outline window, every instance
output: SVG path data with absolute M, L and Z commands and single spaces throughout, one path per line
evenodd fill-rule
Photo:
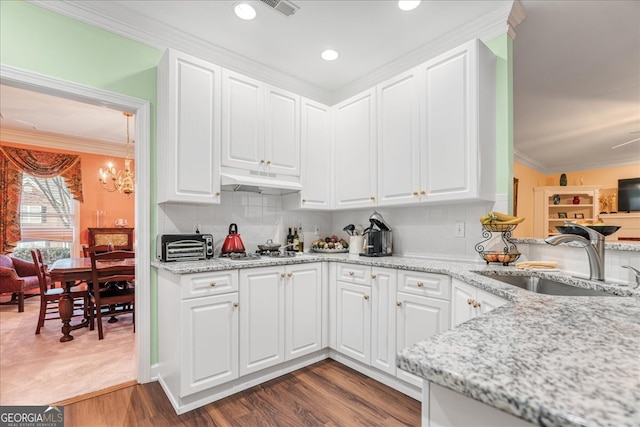
M 62 177 L 48 178 L 37 178 L 24 173 L 23 178 L 23 183 L 20 208 L 20 219 L 22 239 L 14 251 L 14 257 L 31 260 L 30 249 L 36 247 L 41 249 L 45 263 L 50 264 L 57 259 L 70 257 L 71 249 L 74 239 L 75 220 L 74 213 L 74 201 Z

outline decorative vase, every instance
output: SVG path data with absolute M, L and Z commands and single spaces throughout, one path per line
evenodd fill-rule
M 580 204 L 580 200 L 579 196 L 574 196 L 573 200 L 573 204 L 575 205 Z
M 567 186 L 567 178 L 566 174 L 562 173 L 560 177 L 560 186 Z

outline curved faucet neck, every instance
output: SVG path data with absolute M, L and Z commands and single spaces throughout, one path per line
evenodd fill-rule
M 545 239 L 546 243 L 556 246 L 562 243 L 575 242 L 580 243 L 587 253 L 589 262 L 590 272 L 590 280 L 605 281 L 604 268 L 605 263 L 604 260 L 605 256 L 604 245 L 604 236 L 596 231 L 584 227 L 580 227 L 588 231 L 589 231 L 590 241 L 581 236 L 572 234 L 562 234 L 553 236 Z

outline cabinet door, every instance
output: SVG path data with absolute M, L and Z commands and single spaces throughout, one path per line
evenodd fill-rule
M 435 201 L 495 198 L 495 85 L 494 56 L 479 40 L 475 40 L 423 64 L 423 81 L 424 122 L 423 127 L 427 183 L 427 200 Z
M 449 301 L 397 292 L 397 347 L 398 351 L 434 335 L 445 331 L 449 329 Z M 419 377 L 402 370 L 397 369 L 397 377 L 421 388 L 423 379 Z
M 257 170 L 263 168 L 266 162 L 264 152 L 264 98 L 263 83 L 240 74 L 229 71 L 225 69 L 222 75 L 223 90 L 222 95 L 223 102 L 222 121 L 222 155 L 221 160 L 223 166 L 234 167 L 251 170 Z
M 168 49 L 162 58 L 158 68 L 158 137 L 158 181 L 157 190 L 158 202 L 183 202 L 209 204 L 220 203 L 221 73 L 221 68 L 196 58 Z
M 377 86 L 378 122 L 378 152 L 377 185 L 378 205 L 393 205 L 409 203 L 415 203 L 420 201 L 420 192 L 425 190 L 426 186 L 422 184 L 420 170 L 419 111 L 418 68 L 400 75 Z
M 245 375 L 284 362 L 284 276 L 283 268 L 278 267 L 241 270 L 239 274 L 240 288 L 240 376 Z
M 181 303 L 181 342 L 172 344 L 181 346 L 181 397 L 195 393 L 238 378 L 238 307 L 238 292 L 187 300 Z
M 322 288 L 320 264 L 313 264 L 307 264 L 287 266 L 286 271 L 285 296 L 285 359 L 289 360 L 322 349 Z
M 395 356 L 396 354 L 396 304 L 397 273 L 395 269 L 373 268 L 371 276 L 372 280 L 371 305 L 372 303 L 371 348 L 371 365 L 381 370 L 395 376 L 396 372 Z
M 371 314 L 371 287 L 353 284 L 338 281 L 337 286 L 337 322 L 336 345 L 338 351 L 354 359 L 366 364 L 370 364 Z
M 372 89 L 338 104 L 334 108 L 335 115 L 334 138 L 335 150 L 334 191 L 336 208 L 372 207 L 376 205 L 376 140 L 375 117 L 375 93 Z
M 332 169 L 332 149 L 330 129 L 330 108 L 307 99 L 303 99 L 301 117 L 301 168 L 300 175 L 302 187 L 301 200 L 303 208 L 324 209 L 331 208 Z
M 470 319 L 476 315 L 475 310 L 470 302 L 471 300 L 475 299 L 477 292 L 476 293 L 477 288 L 462 282 L 456 279 L 452 279 L 452 284 L 451 289 L 452 293 L 451 302 L 451 326 L 454 327 Z
M 491 311 L 507 303 L 507 300 L 490 293 L 484 291 L 478 288 L 477 292 L 476 301 L 480 304 L 477 308 L 478 314 L 483 314 Z
M 300 176 L 300 96 L 268 85 L 265 89 L 265 135 L 264 158 L 267 172 L 296 176 Z

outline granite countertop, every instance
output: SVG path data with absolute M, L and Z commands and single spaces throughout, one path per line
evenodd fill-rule
M 281 259 L 265 258 L 255 261 L 237 261 L 214 259 L 205 261 L 172 263 L 152 262 L 154 266 L 178 274 L 322 261 L 340 262 L 445 274 L 507 299 L 510 303 L 449 330 L 400 351 L 397 358 L 397 365 L 402 369 L 538 425 L 549 426 L 640 426 L 640 289 L 576 278 L 562 272 L 524 271 L 511 266 L 402 257 L 367 258 L 348 254 L 306 254 L 295 258 Z M 514 275 L 531 274 L 578 286 L 602 290 L 620 297 L 572 297 L 539 295 L 484 276 L 480 272 L 497 272 Z

